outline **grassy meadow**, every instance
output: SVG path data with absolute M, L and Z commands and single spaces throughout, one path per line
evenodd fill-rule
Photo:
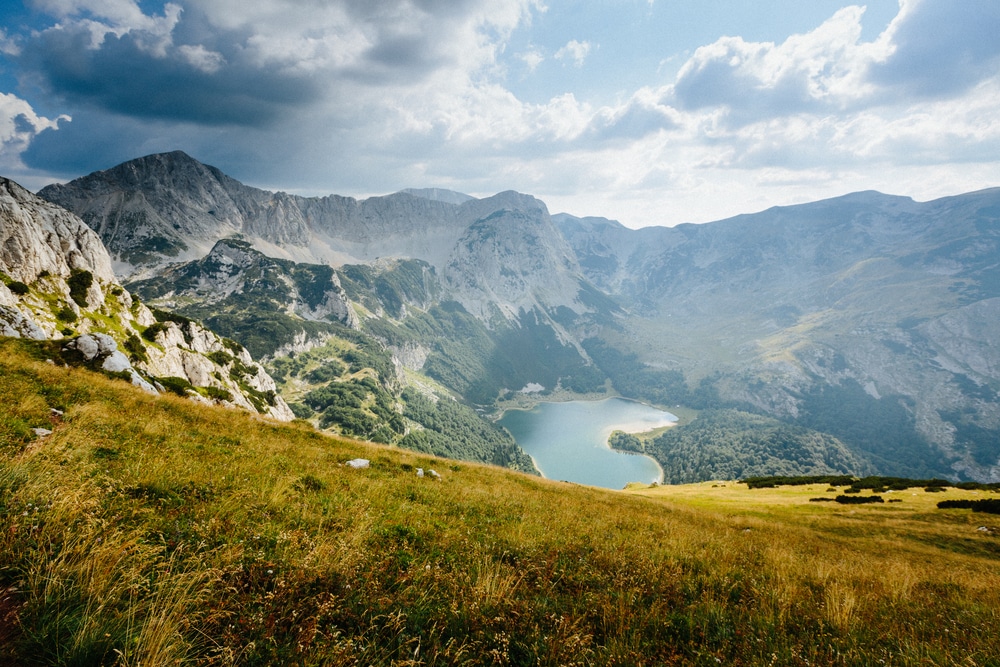
M 990 495 L 951 489 L 944 493 L 900 492 L 901 503 L 849 507 L 808 501 L 831 493 L 824 487 L 750 490 L 734 482 L 604 491 L 322 435 L 304 425 L 285 425 L 171 396 L 154 397 L 99 374 L 45 362 L 58 354 L 42 345 L 0 339 L 0 665 L 1000 665 L 1000 519 L 963 510 L 936 510 L 938 499 Z M 372 461 L 366 470 L 343 465 L 358 456 Z M 417 468 L 437 471 L 442 479 L 417 476 Z M 53 431 L 39 438 L 34 427 Z

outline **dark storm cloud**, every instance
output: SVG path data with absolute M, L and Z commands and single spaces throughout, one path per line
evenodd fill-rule
M 289 110 L 312 102 L 320 96 L 317 84 L 303 76 L 292 76 L 277 69 L 254 67 L 242 61 L 237 48 L 229 48 L 227 53 L 208 52 L 214 58 L 201 65 L 192 57 L 207 51 L 192 46 L 186 58 L 183 45 L 171 45 L 159 53 L 149 49 L 140 35 L 129 32 L 120 36 L 108 32 L 98 48 L 92 48 L 90 33 L 82 28 L 47 29 L 25 45 L 21 57 L 22 65 L 32 70 L 50 94 L 73 103 L 134 117 L 186 121 L 210 125 L 225 124 L 260 126 L 273 122 Z
M 28 167 L 46 170 L 57 176 L 70 177 L 110 167 L 116 164 L 145 154 L 176 149 L 184 145 L 177 137 L 155 122 L 150 127 L 150 122 L 118 116 L 109 116 L 105 113 L 81 112 L 75 115 L 72 122 L 60 124 L 58 130 L 45 130 L 36 135 L 29 146 L 22 154 L 22 159 Z M 164 138 L 159 141 L 149 139 L 158 134 Z

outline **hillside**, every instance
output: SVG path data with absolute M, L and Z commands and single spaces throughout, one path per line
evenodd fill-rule
M 553 482 L 498 469 L 329 437 L 312 430 L 166 396 L 160 398 L 90 371 L 47 364 L 52 343 L 0 340 L 0 660 L 7 664 L 349 665 L 652 664 L 699 665 L 992 664 L 1000 650 L 997 522 L 965 510 L 934 510 L 937 497 L 977 497 L 971 490 L 903 495 L 900 503 L 846 509 L 806 500 L 826 488 L 751 491 L 725 486 L 637 488 L 640 497 Z M 357 457 L 371 461 L 367 469 L 344 465 Z

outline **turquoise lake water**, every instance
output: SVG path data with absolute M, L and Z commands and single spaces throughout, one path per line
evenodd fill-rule
M 546 478 L 621 490 L 629 482 L 649 483 L 661 480 L 661 469 L 652 459 L 645 456 L 612 451 L 606 443 L 613 429 L 632 433 L 646 431 L 677 421 L 676 415 L 636 402 L 617 398 L 597 401 L 545 402 L 530 410 L 507 410 L 499 421 L 500 425 L 506 427 L 520 446 L 534 459 L 536 465 Z

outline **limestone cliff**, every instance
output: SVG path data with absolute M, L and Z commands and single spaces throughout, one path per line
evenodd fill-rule
M 154 314 L 119 284 L 113 272 L 111 260 L 98 235 L 75 215 L 34 195 L 13 182 L 0 177 L 0 271 L 3 279 L 0 288 L 0 334 L 63 341 L 63 351 L 99 369 L 129 377 L 134 384 L 150 391 L 162 390 L 165 384 L 190 396 L 236 406 L 285 420 L 294 418 L 289 408 L 277 394 L 274 382 L 240 345 L 226 341 L 196 323 L 162 313 Z

